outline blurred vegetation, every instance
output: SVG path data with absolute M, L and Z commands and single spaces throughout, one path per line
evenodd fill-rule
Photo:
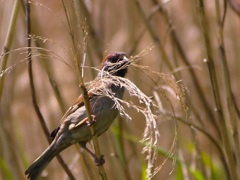
M 156 168 L 160 163 L 159 172 L 151 179 L 240 179 L 240 98 L 239 93 L 240 85 L 239 81 L 240 73 L 240 38 L 239 34 L 240 24 L 240 5 L 238 0 L 217 0 L 213 1 L 201 0 L 190 1 L 130 0 L 114 1 L 110 0 L 60 1 L 30 1 L 32 56 L 33 81 L 35 86 L 36 102 L 39 109 L 38 115 L 32 101 L 28 70 L 29 63 L 26 57 L 27 28 L 25 18 L 25 1 L 15 1 L 1 1 L 0 12 L 0 48 L 2 52 L 0 59 L 1 72 L 0 85 L 0 179 L 26 179 L 24 172 L 27 166 L 40 155 L 48 145 L 48 141 L 45 135 L 56 127 L 67 108 L 73 103 L 80 93 L 79 83 L 75 69 L 74 59 L 81 61 L 86 52 L 86 66 L 99 67 L 103 57 L 111 52 L 120 51 L 126 52 L 129 57 L 137 54 L 150 47 L 155 47 L 138 62 L 141 67 L 148 66 L 148 70 L 144 71 L 134 67 L 130 68 L 127 78 L 133 82 L 146 94 L 151 97 L 162 106 L 158 113 L 158 128 L 161 134 L 158 146 L 151 147 L 158 153 Z M 146 179 L 146 166 L 145 155 L 141 153 L 145 142 L 140 142 L 145 126 L 144 116 L 130 109 L 131 121 L 119 117 L 108 132 L 98 138 L 101 150 L 104 155 L 106 162 L 104 166 L 108 179 Z M 62 158 L 76 179 L 99 179 L 98 172 L 91 158 L 77 146 L 72 146 L 61 153 Z M 162 82 L 152 71 L 173 75 L 177 82 L 187 88 L 184 100 L 176 98 L 176 91 L 167 83 Z M 42 174 L 42 179 L 68 179 L 69 175 L 56 160 L 53 160 Z M 97 72 L 89 68 L 85 68 L 84 82 L 92 80 Z M 125 99 L 138 104 L 138 101 L 125 94 Z M 88 30 L 88 39 L 84 33 L 83 26 Z M 38 121 L 40 112 L 43 121 Z M 188 107 L 181 108 L 184 102 Z M 44 122 L 47 128 L 43 131 Z

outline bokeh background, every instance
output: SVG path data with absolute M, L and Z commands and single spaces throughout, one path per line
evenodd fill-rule
M 239 115 L 240 99 L 239 93 L 240 59 L 240 3 L 236 0 L 217 0 L 213 1 L 201 0 L 190 1 L 182 0 L 147 0 L 130 0 L 114 1 L 110 0 L 56 1 L 39 0 L 30 2 L 31 31 L 33 61 L 33 74 L 36 93 L 36 100 L 50 132 L 55 128 L 64 113 L 80 94 L 79 84 L 75 71 L 74 58 L 81 62 L 84 52 L 86 56 L 86 66 L 93 67 L 99 67 L 104 56 L 115 51 L 125 51 L 129 57 L 153 47 L 147 54 L 138 61 L 138 65 L 149 67 L 146 71 L 134 67 L 130 68 L 127 78 L 136 84 L 146 94 L 156 100 L 156 92 L 163 106 L 158 113 L 158 128 L 161 134 L 157 148 L 158 158 L 154 167 L 162 165 L 159 171 L 152 179 L 240 179 L 240 134 Z M 24 172 L 28 165 L 38 157 L 49 144 L 33 106 L 29 83 L 28 68 L 29 63 L 26 58 L 26 22 L 24 1 L 2 0 L 0 8 L 0 46 L 1 52 L 0 63 L 1 67 L 0 90 L 0 179 L 26 179 Z M 140 142 L 145 128 L 145 121 L 143 116 L 130 109 L 126 109 L 133 119 L 129 120 L 119 117 L 112 126 L 109 131 L 99 138 L 101 150 L 106 160 L 105 167 L 108 179 L 146 179 L 146 166 L 145 155 L 141 153 L 143 146 Z M 60 154 L 76 179 L 99 179 L 98 173 L 92 159 L 76 145 L 69 148 Z M 62 167 L 55 158 L 42 174 L 41 179 L 69 179 Z M 176 95 L 177 91 L 150 71 L 159 72 L 174 76 L 177 82 L 185 87 L 184 102 L 180 102 Z M 84 81 L 88 82 L 96 76 L 96 71 L 86 67 Z M 132 99 L 126 92 L 124 99 L 135 103 L 139 103 L 136 99 Z M 86 35 L 83 30 L 89 33 L 85 42 Z M 188 108 L 182 109 L 184 103 Z

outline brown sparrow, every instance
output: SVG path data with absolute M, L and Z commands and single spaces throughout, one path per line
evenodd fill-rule
M 50 162 L 54 157 L 66 148 L 76 143 L 79 143 L 81 147 L 85 149 L 97 160 L 96 155 L 86 148 L 86 143 L 92 139 L 92 136 L 88 122 L 85 106 L 83 101 L 83 97 L 82 95 L 77 98 L 76 103 L 71 106 L 62 118 L 60 125 L 50 134 L 53 140 L 49 147 L 41 154 L 25 172 L 26 175 L 32 180 L 36 179 Z M 115 106 L 114 101 L 109 97 L 101 95 L 97 93 L 102 87 L 96 83 L 95 87 L 91 87 L 88 90 L 89 101 L 92 113 L 92 117 L 94 117 L 94 127 L 96 135 L 99 136 L 107 130 L 115 119 L 119 112 Z M 122 52 L 118 52 L 108 55 L 103 61 L 102 66 L 98 75 L 97 78 L 115 76 L 124 77 L 128 71 L 129 61 L 126 57 L 126 54 Z M 125 88 L 110 81 L 104 88 L 108 88 L 112 92 L 116 98 L 122 99 Z M 104 163 L 104 159 L 103 161 L 99 163 Z

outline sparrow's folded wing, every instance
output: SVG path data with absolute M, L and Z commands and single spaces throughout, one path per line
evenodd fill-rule
M 60 126 L 63 122 L 64 124 L 64 122 L 68 116 L 69 116 L 81 107 L 84 106 L 84 100 L 82 95 L 80 95 L 77 99 L 75 103 L 68 109 L 61 119 L 60 124 L 55 130 L 54 129 L 50 135 L 51 138 L 54 139 L 60 128 Z M 88 93 L 89 99 L 90 101 L 91 97 L 92 99 L 93 93 Z M 83 118 L 83 122 L 81 123 L 81 120 L 78 124 L 82 124 L 86 123 L 86 122 Z

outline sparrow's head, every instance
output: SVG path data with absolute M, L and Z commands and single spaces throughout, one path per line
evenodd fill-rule
M 124 77 L 126 75 L 128 68 L 128 67 L 130 63 L 128 59 L 127 57 L 126 59 L 126 54 L 123 52 L 116 52 L 114 53 L 109 55 L 105 57 L 105 58 L 102 63 L 102 67 L 101 70 L 106 71 L 112 75 L 117 76 Z

